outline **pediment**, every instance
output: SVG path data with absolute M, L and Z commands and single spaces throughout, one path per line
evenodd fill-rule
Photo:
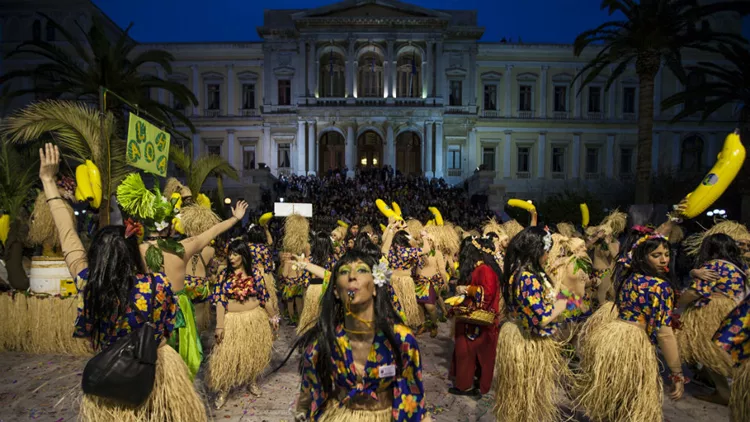
M 347 0 L 318 8 L 306 10 L 292 15 L 293 20 L 309 18 L 361 18 L 365 17 L 370 18 L 429 18 L 450 19 L 450 15 L 434 10 L 394 0 Z

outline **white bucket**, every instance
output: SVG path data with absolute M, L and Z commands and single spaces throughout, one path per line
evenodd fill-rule
M 61 284 L 73 279 L 72 278 L 63 257 L 48 257 L 38 256 L 32 258 L 32 262 L 29 276 L 30 290 L 35 293 L 41 293 L 55 295 L 60 294 Z

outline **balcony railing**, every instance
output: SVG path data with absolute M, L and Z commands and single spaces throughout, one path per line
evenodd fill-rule
M 471 112 L 470 107 L 468 106 L 446 106 L 445 109 L 445 113 L 448 114 L 470 114 Z
M 529 172 L 518 172 L 517 171 L 516 176 L 518 179 L 528 179 L 531 177 L 531 173 Z
M 626 120 L 631 121 L 635 121 L 636 119 L 637 118 L 635 113 L 623 113 L 623 119 Z
M 498 110 L 483 110 L 482 113 L 482 117 L 489 118 L 497 118 L 501 117 L 500 111 Z
M 603 113 L 601 112 L 587 112 L 587 119 L 592 120 L 601 120 L 603 117 Z
M 448 169 L 447 171 L 447 175 L 450 177 L 460 177 L 462 174 L 462 169 Z
M 342 106 L 346 105 L 347 99 L 343 97 L 320 97 L 316 99 L 316 104 L 319 106 L 329 107 L 334 106 Z
M 424 105 L 425 101 L 423 98 L 417 97 L 398 97 L 394 99 L 397 106 L 419 106 Z
M 552 172 L 551 174 L 551 178 L 554 179 L 566 179 L 566 174 L 563 172 Z
M 254 108 L 240 108 L 238 111 L 238 115 L 242 116 L 243 117 L 255 117 L 260 115 L 258 114 L 260 114 L 258 110 Z
M 359 106 L 384 106 L 386 103 L 386 99 L 379 97 L 361 97 L 356 99 L 356 104 Z
M 295 105 L 270 105 L 272 106 L 268 106 L 269 110 L 268 112 L 273 113 L 285 114 L 290 113 L 296 113 L 297 111 L 297 106 Z
M 553 114 L 553 118 L 556 120 L 565 120 L 569 119 L 569 117 L 570 113 L 567 111 L 555 111 Z
M 530 119 L 534 117 L 534 111 L 528 110 L 519 110 L 518 113 L 518 118 L 521 119 Z
M 213 118 L 218 117 L 223 115 L 223 113 L 221 109 L 209 108 L 208 109 L 204 109 L 204 111 L 203 116 Z
M 601 175 L 600 173 L 587 173 L 589 172 L 585 173 L 584 178 L 587 180 L 596 180 L 600 179 Z

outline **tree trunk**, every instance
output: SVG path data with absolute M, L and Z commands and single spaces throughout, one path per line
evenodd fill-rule
M 652 145 L 654 110 L 654 81 L 659 66 L 657 57 L 657 64 L 654 68 L 649 62 L 648 58 L 644 59 L 639 57 L 636 67 L 639 79 L 639 96 L 637 152 L 637 161 L 636 170 L 637 176 L 635 190 L 635 204 L 649 204 L 651 200 L 650 195 L 652 158 Z
M 109 198 L 104 198 L 107 193 L 105 188 L 102 197 L 102 198 L 98 212 L 99 214 L 98 219 L 98 223 L 97 227 L 100 228 L 104 227 L 110 224 L 110 202 Z
M 29 279 L 23 266 L 23 242 L 16 238 L 12 239 L 9 237 L 4 256 L 5 263 L 8 274 L 8 282 L 13 289 L 21 291 L 26 291 L 29 287 Z

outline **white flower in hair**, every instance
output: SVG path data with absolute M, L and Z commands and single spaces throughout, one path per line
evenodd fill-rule
M 386 261 L 381 260 L 378 264 L 373 267 L 372 272 L 375 286 L 381 287 L 385 285 L 390 279 L 392 272 L 389 268 Z
M 169 225 L 169 223 L 165 221 L 160 222 L 156 223 L 155 222 L 155 227 L 158 233 L 166 229 Z
M 553 243 L 552 235 L 549 230 L 545 228 L 546 233 L 544 237 L 543 236 L 544 248 L 545 252 L 549 252 L 551 250 Z

